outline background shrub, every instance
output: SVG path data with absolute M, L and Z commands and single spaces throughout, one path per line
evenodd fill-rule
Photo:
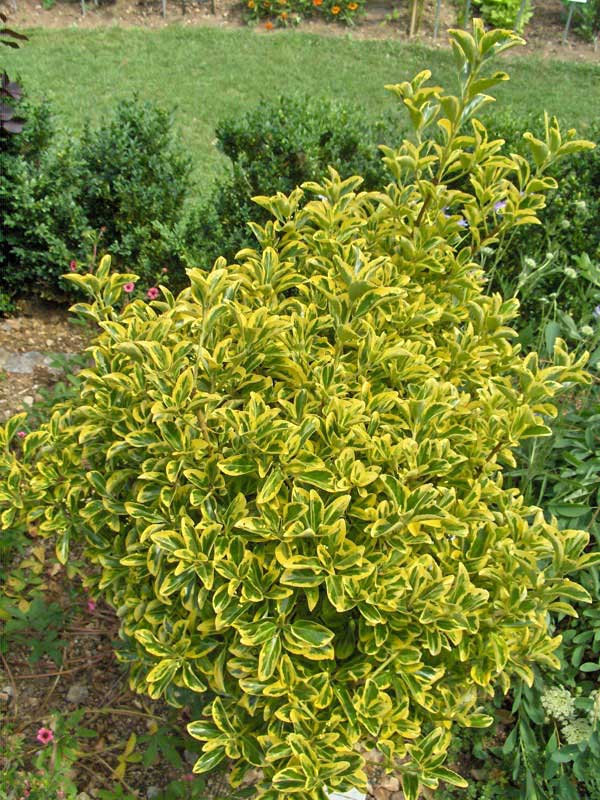
M 190 264 L 209 268 L 219 255 L 231 261 L 237 251 L 255 241 L 247 222 L 264 223 L 269 214 L 250 199 L 254 196 L 280 192 L 288 193 L 305 181 L 318 179 L 331 164 L 343 177 L 355 174 L 364 175 L 366 189 L 380 188 L 387 180 L 379 146 L 396 140 L 400 134 L 398 115 L 374 120 L 353 106 L 321 98 L 302 96 L 282 96 L 275 100 L 264 101 L 247 113 L 223 120 L 216 128 L 217 147 L 232 161 L 231 172 L 214 186 L 210 195 L 191 212 L 187 225 L 186 247 Z
M 182 222 L 184 201 L 191 187 L 191 161 L 176 145 L 170 114 L 134 98 L 117 104 L 113 116 L 96 129 L 88 125 L 80 139 L 57 129 L 48 104 L 22 103 L 22 112 L 27 121 L 22 133 L 9 139 L 0 156 L 0 202 L 2 213 L 0 236 L 0 289 L 8 295 L 27 292 L 48 297 L 60 297 L 72 290 L 60 277 L 74 260 L 79 270 L 92 266 L 96 255 L 110 251 L 117 264 L 134 263 L 140 279 L 140 286 L 146 288 L 169 278 L 174 285 L 183 281 L 183 263 L 177 225 Z
M 165 244 L 165 233 L 180 220 L 185 200 L 191 185 L 192 162 L 188 155 L 182 152 L 174 134 L 171 114 L 147 102 L 134 98 L 118 102 L 112 118 L 97 128 L 86 126 L 78 148 L 78 157 L 81 161 L 80 200 L 91 229 L 103 231 L 102 250 L 110 253 L 117 265 L 134 266 L 144 280 L 151 277 L 164 266 L 169 267 L 170 255 Z
M 23 131 L 5 142 L 0 155 L 0 205 L 2 217 L 0 228 L 0 289 L 9 295 L 27 291 L 52 298 L 67 287 L 59 280 L 73 258 L 79 258 L 83 235 L 88 223 L 80 198 L 80 168 L 75 145 L 66 138 L 59 137 L 48 104 L 34 105 L 24 100 L 21 110 L 26 119 Z

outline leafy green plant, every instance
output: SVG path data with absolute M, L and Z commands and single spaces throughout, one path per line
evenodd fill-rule
M 488 275 L 490 292 L 500 291 L 505 296 L 517 296 L 521 305 L 520 340 L 527 349 L 536 349 L 549 358 L 557 335 L 563 338 L 571 345 L 591 351 L 590 365 L 594 368 L 600 359 L 600 332 L 595 309 L 600 303 L 600 238 L 595 220 L 600 212 L 600 147 L 573 157 L 567 157 L 550 169 L 550 173 L 558 182 L 558 187 L 549 194 L 546 207 L 538 212 L 541 224 L 527 231 L 513 230 L 495 246 L 481 250 L 481 263 Z M 534 117 L 529 120 L 500 116 L 493 120 L 494 135 L 504 139 L 511 151 L 528 157 L 533 167 L 532 156 L 523 135 L 530 122 L 537 138 L 547 135 Z M 592 126 L 589 132 L 593 141 L 600 142 L 600 128 Z
M 482 74 L 492 57 L 522 41 L 508 31 L 485 32 L 478 22 L 472 35 L 454 30 L 450 37 L 461 81 L 457 97 L 428 84 L 428 71 L 391 88 L 411 115 L 412 139 L 383 151 L 392 179 L 385 191 L 360 191 L 361 177 L 331 176 L 285 195 L 256 198 L 274 219 L 253 227 L 259 248 L 242 250 L 235 265 L 219 259 L 210 273 L 189 269 L 190 285 L 176 297 L 164 286 L 161 301 L 121 303 L 123 288 L 137 276 L 111 273 L 109 258 L 93 274 L 66 276 L 93 299 L 75 307 L 103 329 L 90 350 L 95 365 L 84 371 L 80 399 L 58 406 L 50 421 L 14 447 L 19 415 L 0 430 L 0 519 L 7 528 L 27 520 L 54 540 L 59 559 L 65 562 L 73 539 L 100 571 L 87 582 L 118 610 L 132 687 L 178 705 L 210 688 L 213 698 L 187 728 L 204 745 L 194 771 L 205 773 L 230 758 L 232 785 L 238 786 L 251 765 L 262 768 L 256 797 L 324 799 L 324 788 L 365 787 L 363 748 L 377 747 L 400 776 L 407 800 L 416 800 L 421 788 L 465 781 L 444 765 L 452 724 L 479 728 L 491 722 L 479 705 L 498 685 L 505 692 L 516 677 L 532 684 L 534 664 L 556 667 L 559 640 L 548 631 L 548 611 L 572 612 L 568 601 L 590 602 L 589 592 L 565 576 L 600 562 L 600 555 L 584 552 L 590 538 L 583 530 L 561 530 L 503 480 L 519 442 L 550 433 L 545 420 L 555 415 L 558 393 L 590 378 L 558 339 L 548 366 L 511 343 L 517 302 L 487 295 L 475 256 L 513 226 L 533 223 L 555 181 L 544 173 L 557 159 L 593 146 L 550 124 L 545 142 L 530 137 L 536 167 L 517 155 L 506 155 L 474 116 L 491 99 L 483 93 L 508 76 Z M 470 175 L 470 193 L 450 186 Z M 442 134 L 440 143 L 426 134 L 435 123 Z
M 600 0 L 589 0 L 584 4 L 577 4 L 574 10 L 572 29 L 578 32 L 581 36 L 589 41 L 597 40 L 600 33 Z M 564 1 L 565 11 L 570 4 Z
M 14 606 L 3 604 L 2 608 L 3 614 L 11 613 L 11 617 L 3 623 L 3 635 L 0 644 L 0 652 L 5 654 L 8 649 L 17 645 L 25 646 L 30 650 L 29 661 L 33 664 L 47 656 L 59 666 L 62 662 L 62 649 L 66 644 L 60 637 L 60 633 L 64 620 L 64 612 L 60 605 L 55 602 L 48 603 L 42 596 L 35 596 L 25 612 Z
M 478 777 L 469 796 L 481 800 L 504 797 L 520 800 L 595 800 L 600 794 L 597 769 L 600 740 L 598 717 L 597 675 L 600 669 L 600 571 L 597 566 L 582 571 L 579 579 L 592 597 L 592 607 L 574 603 L 578 616 L 572 617 L 557 609 L 551 616 L 552 629 L 562 640 L 557 652 L 560 662 L 559 671 L 537 670 L 533 686 L 518 684 L 508 698 L 498 694 L 489 710 L 496 717 L 496 728 L 492 735 L 464 734 L 451 757 L 463 762 L 468 759 L 475 764 L 472 771 Z M 554 424 L 551 437 L 526 443 L 517 451 L 518 469 L 512 471 L 511 479 L 527 500 L 543 508 L 564 528 L 585 527 L 591 531 L 590 552 L 600 552 L 600 526 L 598 520 L 600 504 L 600 383 L 596 380 L 593 385 L 568 397 L 568 404 Z M 449 789 L 442 794 L 442 800 L 456 795 Z
M 533 1 L 529 0 L 523 5 L 523 0 L 474 0 L 474 4 L 480 8 L 484 20 L 490 25 L 494 27 L 504 27 L 513 29 L 520 33 L 522 33 L 533 14 Z
M 77 788 L 73 780 L 72 769 L 80 750 L 79 740 L 95 737 L 96 732 L 81 725 L 84 712 L 80 710 L 67 715 L 51 714 L 48 719 L 48 725 L 39 729 L 36 736 L 37 746 L 32 749 L 24 734 L 14 731 L 11 724 L 3 725 L 1 738 L 3 746 L 0 751 L 0 800 L 48 800 L 48 798 L 59 798 L 63 800 L 76 800 Z
M 0 290 L 0 317 L 7 315 L 15 311 L 16 307 L 12 299 L 8 293 Z M 2 380 L 2 376 L 0 374 L 0 380 Z

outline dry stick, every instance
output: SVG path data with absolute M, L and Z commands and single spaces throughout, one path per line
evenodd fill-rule
M 99 756 L 97 756 L 97 760 L 105 766 L 110 772 L 113 777 L 128 791 L 135 796 L 135 790 L 127 784 L 123 778 L 120 778 L 116 775 L 114 770 L 106 760 Z
M 83 657 L 85 658 L 72 659 L 68 660 L 71 665 L 87 663 L 90 663 L 88 657 Z M 15 659 L 12 663 L 18 666 L 23 666 L 28 664 L 31 662 L 20 660 Z M 107 648 L 102 652 L 107 653 L 111 652 L 111 649 Z M 51 675 L 57 674 L 53 672 L 49 674 Z M 44 664 L 41 665 L 44 666 Z
M 409 33 L 409 38 L 412 38 L 415 34 L 416 23 L 417 7 L 417 0 L 412 0 L 412 5 L 410 22 Z
M 10 668 L 3 654 L 0 653 L 1 658 L 5 669 L 7 673 L 13 692 L 14 703 L 14 707 L 13 712 L 16 717 L 18 709 L 18 695 L 17 688 L 14 677 Z
M 50 689 L 45 696 L 42 703 L 41 710 L 37 712 L 40 717 L 42 717 L 48 706 L 50 698 L 51 698 L 57 686 L 61 676 L 65 673 L 62 667 L 61 667 Z M 62 660 L 64 664 L 67 647 L 66 645 L 63 649 Z
M 108 781 L 110 779 L 100 776 L 98 772 L 91 769 L 86 766 L 81 762 L 78 759 L 75 766 L 82 769 L 94 778 L 99 779 L 102 784 L 107 790 L 111 791 L 114 787 L 109 784 Z
M 58 676 L 75 672 L 86 668 L 104 659 L 109 651 L 105 651 L 107 652 L 79 666 L 56 672 L 21 675 L 19 676 L 19 680 L 35 679 L 42 678 L 52 677 L 56 675 Z
M 66 630 L 68 632 L 84 634 L 91 635 L 99 635 L 114 636 L 117 632 L 114 630 L 110 630 L 99 628 L 72 627 L 67 627 Z
M 99 708 L 101 709 L 85 708 L 83 710 L 87 715 L 88 711 L 92 716 L 96 716 L 100 714 L 104 714 L 113 715 L 111 714 L 126 716 L 137 716 L 157 720 L 162 720 L 162 717 L 147 713 L 126 709 L 122 709 L 106 707 Z

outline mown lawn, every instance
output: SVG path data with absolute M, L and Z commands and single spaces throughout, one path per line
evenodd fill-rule
M 431 68 L 436 79 L 447 84 L 454 71 L 450 52 L 392 41 L 358 41 L 348 37 L 325 37 L 288 31 L 267 35 L 250 30 L 185 29 L 175 26 L 157 30 L 107 28 L 88 31 L 66 30 L 37 30 L 29 32 L 30 40 L 21 50 L 2 53 L 9 74 L 19 74 L 34 97 L 49 96 L 65 125 L 78 129 L 85 119 L 97 120 L 112 108 L 117 98 L 129 96 L 135 92 L 175 111 L 178 128 L 197 165 L 197 176 L 201 182 L 209 181 L 219 169 L 219 156 L 213 144 L 215 124 L 222 118 L 253 106 L 260 97 L 274 97 L 282 93 L 301 92 L 353 101 L 376 115 L 395 103 L 382 86 L 411 77 L 418 69 Z M 519 113 L 550 111 L 569 124 L 580 126 L 583 132 L 594 116 L 600 116 L 600 65 L 541 61 L 525 57 L 510 58 L 511 85 L 502 87 L 499 96 Z

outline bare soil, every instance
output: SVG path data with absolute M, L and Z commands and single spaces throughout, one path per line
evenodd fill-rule
M 130 737 L 134 734 L 137 740 L 136 752 L 144 752 L 147 746 L 145 738 L 158 728 L 173 724 L 182 734 L 189 719 L 184 708 L 179 713 L 158 701 L 152 701 L 129 690 L 125 670 L 115 657 L 113 646 L 117 639 L 118 620 L 113 610 L 99 602 L 88 607 L 88 598 L 77 581 L 52 556 L 52 543 L 38 539 L 33 529 L 30 533 L 32 543 L 22 563 L 14 566 L 23 568 L 36 561 L 43 565 L 38 574 L 43 583 L 45 604 L 58 603 L 63 610 L 64 623 L 59 631 L 61 656 L 58 664 L 46 656 L 32 663 L 29 645 L 12 645 L 6 654 L 0 656 L 0 770 L 4 759 L 10 758 L 10 735 L 23 733 L 30 746 L 25 750 L 26 764 L 42 746 L 35 741 L 40 727 L 55 729 L 57 715 L 67 718 L 73 711 L 84 710 L 84 715 L 79 725 L 95 732 L 94 738 L 81 739 L 75 734 L 79 756 L 73 767 L 71 778 L 79 789 L 95 800 L 100 789 L 114 790 L 118 786 L 143 800 L 152 796 L 173 780 L 197 780 L 191 769 L 198 754 L 184 752 L 183 764 L 178 768 L 161 759 L 154 764 L 130 763 L 122 777 L 114 771 Z M 227 798 L 229 794 L 225 775 L 218 773 L 206 779 L 204 797 L 208 800 Z M 6 590 L 11 593 L 11 580 L 9 576 Z M 35 632 L 38 639 L 48 633 Z
M 159 28 L 169 25 L 239 28 L 245 26 L 242 3 L 237 0 L 214 0 L 216 13 L 212 13 L 210 0 L 199 2 L 168 2 L 164 18 L 160 0 L 122 0 L 96 5 L 90 0 L 84 1 L 85 15 L 80 2 L 68 2 L 58 0 L 49 9 L 37 0 L 3 0 L 2 7 L 9 15 L 9 23 L 16 28 L 77 28 L 86 29 L 110 26 Z M 527 53 L 551 59 L 600 63 L 599 45 L 583 41 L 573 30 L 566 45 L 562 42 L 565 23 L 565 9 L 561 0 L 545 0 L 536 5 L 534 16 L 528 26 L 525 34 L 528 44 Z M 395 39 L 406 42 L 409 18 L 408 3 L 400 5 L 393 0 L 368 0 L 366 17 L 353 27 L 316 20 L 307 20 L 300 23 L 297 30 L 329 36 L 346 36 L 355 39 Z M 436 43 L 433 39 L 434 5 L 431 1 L 425 8 L 418 41 L 428 45 L 445 46 L 445 30 L 456 25 L 456 7 L 447 0 L 441 11 L 440 37 Z M 256 35 L 285 35 L 285 29 L 267 31 L 263 24 L 255 27 Z
M 90 336 L 90 332 L 75 321 L 69 314 L 66 307 L 40 301 L 21 300 L 19 304 L 17 313 L 11 317 L 0 321 L 0 349 L 13 353 L 36 351 L 43 353 L 79 353 L 83 351 Z M 0 423 L 22 410 L 27 411 L 34 402 L 38 402 L 41 398 L 40 392 L 49 389 L 64 377 L 60 370 L 36 367 L 33 373 L 8 372 L 0 368 Z

